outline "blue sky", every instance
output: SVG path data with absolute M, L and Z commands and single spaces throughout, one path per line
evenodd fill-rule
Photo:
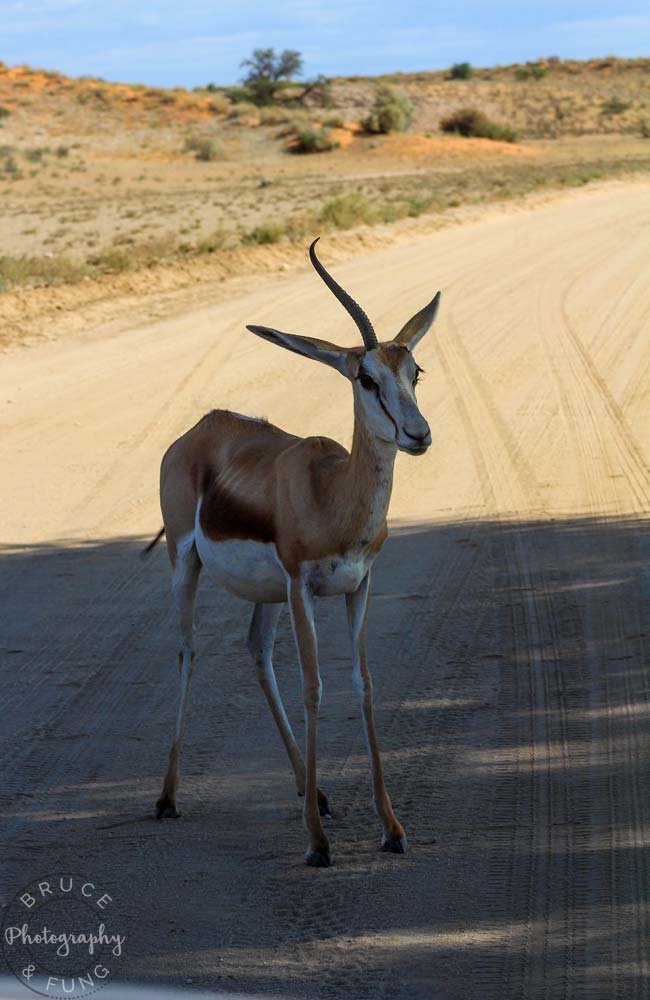
M 631 57 L 650 54 L 650 7 L 648 0 L 620 3 L 577 0 L 547 0 L 543 3 L 528 3 L 524 0 L 464 0 L 438 3 L 419 0 L 288 0 L 276 4 L 246 0 L 69 0 L 0 0 L 0 59 L 8 64 L 23 63 L 76 75 L 94 75 L 108 79 L 164 85 L 234 84 L 241 76 L 239 64 L 255 47 L 295 48 L 304 54 L 305 75 L 374 74 L 385 72 L 443 68 L 459 60 L 483 66 L 525 60 L 547 55 L 580 58 L 612 54 Z

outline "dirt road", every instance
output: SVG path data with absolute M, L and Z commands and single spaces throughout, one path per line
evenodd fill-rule
M 204 585 L 200 591 L 198 653 L 177 822 L 147 820 L 159 788 L 174 718 L 177 674 L 169 617 L 168 567 L 162 546 L 146 565 L 136 558 L 142 540 L 160 527 L 156 491 L 159 457 L 170 440 L 213 404 L 262 415 L 294 432 L 327 434 L 350 442 L 350 389 L 336 374 L 252 338 L 243 323 L 257 321 L 351 344 L 352 326 L 312 272 L 275 275 L 177 318 L 82 331 L 73 338 L 6 354 L 0 369 L 2 504 L 2 633 L 3 895 L 43 873 L 72 867 L 108 884 L 129 925 L 124 979 L 315 998 L 481 998 L 638 998 L 648 995 L 648 725 L 650 430 L 650 187 L 610 185 L 532 211 L 440 233 L 338 265 L 335 271 L 388 336 L 440 286 L 444 294 L 439 324 L 417 355 L 426 372 L 418 397 L 433 429 L 433 447 L 423 459 L 397 458 L 392 537 L 375 566 L 370 645 L 388 786 L 411 843 L 405 858 L 378 853 L 379 826 L 370 810 L 365 748 L 351 685 L 342 603 L 322 600 L 318 610 L 324 690 L 319 773 L 335 814 L 327 823 L 336 863 L 327 871 L 304 867 L 304 833 L 285 755 L 244 647 L 249 607 Z M 286 614 L 281 621 L 275 664 L 290 716 L 302 733 L 298 674 Z

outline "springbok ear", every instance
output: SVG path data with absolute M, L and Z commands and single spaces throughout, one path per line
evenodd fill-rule
M 306 357 L 319 361 L 334 368 L 342 374 L 347 375 L 346 362 L 348 351 L 328 342 L 312 338 L 288 334 L 265 326 L 247 325 L 247 329 L 263 339 Z
M 394 339 L 394 342 L 406 346 L 411 352 L 428 331 L 432 325 L 436 317 L 441 297 L 441 293 L 437 292 L 432 301 L 410 319 L 404 326 Z

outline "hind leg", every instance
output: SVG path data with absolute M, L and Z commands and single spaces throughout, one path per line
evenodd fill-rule
M 304 797 L 306 777 L 305 765 L 287 716 L 278 688 L 272 661 L 272 655 L 276 628 L 282 605 L 278 604 L 256 604 L 251 622 L 247 643 L 248 649 L 256 667 L 260 684 L 270 707 L 293 768 L 298 794 Z M 318 801 L 319 811 L 322 816 L 331 816 L 326 796 L 318 789 Z
M 179 816 L 176 805 L 176 795 L 179 779 L 179 764 L 184 731 L 189 687 L 194 665 L 193 622 L 195 597 L 201 568 L 201 563 L 192 540 L 188 546 L 179 548 L 172 578 L 172 590 L 180 643 L 179 657 L 180 689 L 179 705 L 173 740 L 169 755 L 169 762 L 161 794 L 156 803 L 156 814 L 158 819 L 169 817 L 174 818 Z

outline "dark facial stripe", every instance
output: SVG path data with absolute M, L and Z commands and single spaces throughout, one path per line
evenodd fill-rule
M 396 438 L 397 441 L 399 434 L 399 430 L 395 420 L 387 409 L 381 397 L 381 392 L 377 392 L 377 397 L 384 412 L 388 417 L 393 424 L 395 428 Z

